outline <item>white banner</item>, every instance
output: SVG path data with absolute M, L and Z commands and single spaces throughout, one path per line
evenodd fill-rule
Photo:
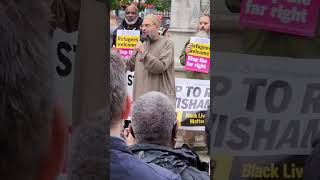
M 302 179 L 305 163 L 311 150 L 311 140 L 320 129 L 320 60 L 287 58 L 226 53 L 215 53 L 213 68 L 213 79 L 211 79 L 214 105 L 210 118 L 212 122 L 210 146 L 211 162 L 214 166 L 213 179 L 225 180 L 270 179 Z
M 217 61 L 213 67 L 214 79 L 212 79 L 214 95 L 213 100 L 215 104 L 212 117 L 215 123 L 214 129 L 211 131 L 215 133 L 214 147 L 212 147 L 215 151 L 238 155 L 251 154 L 249 155 L 260 154 L 270 155 L 277 154 L 308 154 L 311 149 L 310 141 L 313 135 L 320 131 L 320 72 L 318 68 L 320 65 L 320 60 L 286 58 L 237 54 L 221 54 L 216 57 Z
M 176 78 L 175 82 L 176 86 L 176 108 L 178 124 L 180 129 L 194 130 L 199 131 L 204 131 L 205 127 L 204 128 L 205 115 L 206 111 L 210 105 L 210 80 L 184 79 L 186 78 Z M 128 94 L 131 98 L 133 94 L 133 89 L 134 73 L 127 71 Z M 127 119 L 131 119 L 131 112 L 129 118 Z
M 205 117 L 206 111 L 210 105 L 210 80 L 198 80 L 194 79 L 176 78 L 176 107 L 177 117 L 179 128 L 183 129 L 192 130 L 200 130 L 204 131 L 204 127 Z

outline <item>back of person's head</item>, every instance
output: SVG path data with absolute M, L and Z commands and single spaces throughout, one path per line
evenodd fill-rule
M 1 165 L 0 169 L 1 179 L 20 180 L 52 179 L 58 174 L 63 155 L 64 136 L 62 115 L 60 110 L 54 106 L 53 93 L 53 78 L 52 65 L 50 60 L 48 51 L 50 48 L 49 43 L 48 10 L 43 1 L 39 0 L 17 1 L 19 0 L 6 0 L 0 2 L 0 32 L 1 36 L 0 45 L 0 103 L 0 134 L 1 160 Z
M 176 129 L 176 119 L 175 108 L 173 105 L 171 100 L 165 95 L 159 92 L 152 91 L 143 95 L 135 101 L 133 109 L 131 126 L 135 137 L 138 143 L 142 143 L 155 144 L 167 146 L 172 146 L 172 142 L 175 137 Z
M 110 128 L 111 128 L 118 125 L 118 124 L 122 122 L 123 119 L 127 118 L 129 112 L 130 104 L 127 94 L 127 88 L 126 73 L 125 66 L 118 54 L 117 54 L 113 51 L 111 51 L 110 56 L 110 93 L 110 121 L 111 119 Z

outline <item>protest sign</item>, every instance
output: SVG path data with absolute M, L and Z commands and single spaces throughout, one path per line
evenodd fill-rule
M 71 133 L 74 128 L 102 107 L 105 108 L 106 101 L 104 97 L 106 97 L 105 90 L 106 68 L 102 65 L 105 61 L 105 46 L 106 32 L 105 19 L 106 16 L 105 5 L 101 0 L 91 1 L 81 1 L 64 3 L 59 1 L 55 2 L 58 6 L 57 11 L 52 13 L 60 17 L 58 22 L 63 30 L 57 28 L 53 33 L 52 44 L 52 56 L 54 64 L 54 72 L 55 94 L 60 101 L 69 127 L 69 143 L 71 142 Z M 57 179 L 62 180 L 70 179 L 72 174 L 68 165 L 71 159 L 65 156 L 61 174 Z M 74 149 L 69 148 L 70 144 L 66 145 L 66 156 L 70 155 Z M 72 30 L 65 26 L 73 25 Z M 81 12 L 78 26 L 79 11 Z M 71 5 L 73 9 L 69 9 Z M 74 33 L 66 33 L 71 31 Z
M 176 78 L 175 82 L 176 86 L 176 110 L 177 114 L 178 126 L 181 129 L 193 130 L 200 131 L 204 131 L 205 114 L 210 104 L 210 80 L 184 79 L 186 78 Z M 133 87 L 134 73 L 127 71 L 128 96 L 132 97 L 133 91 Z M 128 119 L 131 120 L 131 112 Z
M 133 86 L 134 76 L 134 72 L 128 71 L 127 72 L 127 91 L 129 98 L 130 96 L 131 104 L 131 110 L 129 114 L 128 120 L 131 120 L 132 113 L 133 103 Z
M 67 33 L 62 30 L 58 28 L 53 33 L 51 48 L 51 53 L 54 64 L 54 79 L 55 95 L 59 100 L 61 106 L 66 116 L 67 123 L 69 128 L 69 143 L 71 139 L 72 115 L 72 105 L 74 70 L 75 56 L 78 38 L 78 32 Z M 63 164 L 62 171 L 59 177 L 59 180 L 63 180 L 67 178 L 67 157 L 66 157 Z M 69 144 L 66 147 L 65 151 L 68 152 Z
M 73 82 L 73 77 L 76 48 L 77 46 L 78 32 L 67 33 L 60 29 L 56 29 L 53 33 L 52 44 L 52 56 L 54 64 L 54 75 L 55 91 L 56 95 L 60 100 L 67 117 L 66 118 L 70 121 L 69 125 L 71 125 L 72 115 L 72 104 Z
M 116 48 L 119 49 L 121 57 L 127 59 L 132 56 L 133 50 L 139 41 L 140 39 L 140 30 L 117 30 L 116 44 Z
M 178 125 L 180 129 L 195 130 L 204 130 L 205 117 L 206 111 L 210 104 L 210 80 L 184 79 L 186 78 L 176 78 L 176 109 L 177 115 Z
M 212 80 L 214 108 L 209 119 L 214 122 L 211 131 L 210 153 L 215 168 L 213 175 L 215 179 L 225 180 L 252 179 L 258 178 L 263 179 L 302 179 L 304 162 L 311 150 L 311 139 L 320 129 L 320 94 L 320 73 L 317 68 L 320 64 L 319 60 L 303 59 L 298 59 L 251 55 L 216 53 L 216 60 L 212 70 L 213 76 Z
M 240 20 L 240 24 L 256 28 L 298 35 L 311 37 L 315 35 L 316 28 L 318 15 L 320 4 L 318 0 L 270 0 L 266 1 L 256 0 L 243 0 L 241 3 Z
M 185 70 L 187 71 L 191 71 L 204 73 L 208 73 L 210 69 L 210 40 L 209 38 L 191 37 L 190 43 L 192 44 L 191 50 L 190 51 L 187 55 L 186 57 Z

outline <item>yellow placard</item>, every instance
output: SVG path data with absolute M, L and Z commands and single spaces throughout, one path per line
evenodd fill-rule
M 122 35 L 118 35 L 116 41 L 116 48 L 133 49 L 137 44 L 140 39 L 140 36 L 130 36 Z
M 191 42 L 192 46 L 190 52 L 189 51 L 188 55 L 197 56 L 203 57 L 210 58 L 210 44 L 200 43 L 195 42 Z

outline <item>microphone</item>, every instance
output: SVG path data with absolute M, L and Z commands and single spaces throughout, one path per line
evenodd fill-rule
M 133 54 L 132 52 L 133 56 L 137 56 L 138 52 L 139 51 L 133 50 Z
M 140 40 L 142 43 L 146 40 L 144 37 L 141 37 Z

